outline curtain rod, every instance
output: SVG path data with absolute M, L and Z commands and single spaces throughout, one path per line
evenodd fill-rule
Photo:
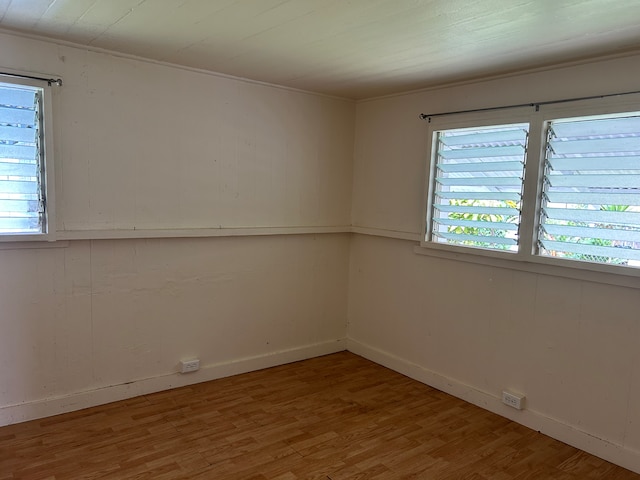
M 36 80 L 40 81 L 47 82 L 50 87 L 54 84 L 58 86 L 62 86 L 63 82 L 61 78 L 53 79 L 55 78 L 48 78 L 33 76 L 18 74 L 6 72 L 0 72 L 0 76 L 7 76 L 17 78 Z
M 540 106 L 580 101 L 585 100 L 600 99 L 612 97 L 639 94 L 640 90 L 632 91 L 618 93 L 599 95 L 563 99 L 550 101 L 515 104 L 503 106 L 464 110 L 444 112 L 428 114 L 423 113 L 419 114 L 419 119 L 426 120 L 430 123 L 432 117 L 436 117 L 461 114 L 481 112 L 502 110 L 509 109 L 527 107 L 534 107 L 537 112 Z

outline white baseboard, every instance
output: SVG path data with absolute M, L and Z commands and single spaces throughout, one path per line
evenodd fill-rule
M 71 394 L 0 407 L 0 426 L 7 425 L 69 412 L 156 392 L 212 380 L 316 357 L 345 350 L 345 339 L 324 342 L 265 354 L 252 357 L 236 359 L 216 364 L 201 366 L 200 370 L 186 374 L 174 373 L 138 380 L 124 384 L 113 385 L 85 391 L 75 392 Z
M 347 350 L 416 380 L 487 410 L 514 421 L 527 427 L 637 473 L 640 473 L 640 452 L 625 447 L 605 440 L 566 424 L 561 421 L 531 410 L 515 410 L 503 404 L 500 398 L 429 370 L 419 365 L 389 353 L 348 338 L 346 342 Z

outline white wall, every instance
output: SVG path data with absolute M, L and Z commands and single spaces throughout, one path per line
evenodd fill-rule
M 357 107 L 353 205 L 353 224 L 362 232 L 388 235 L 396 239 L 357 234 L 351 244 L 348 343 L 352 350 L 475 403 L 640 472 L 640 411 L 636 404 L 640 389 L 640 279 L 630 280 L 633 288 L 414 254 L 415 242 L 398 238 L 419 238 L 423 208 L 423 184 L 426 164 L 427 124 L 416 117 L 420 114 L 636 90 L 640 69 L 640 57 L 627 57 L 504 78 L 361 102 Z M 527 394 L 527 410 L 521 413 L 499 404 L 501 391 L 508 388 Z
M 58 230 L 190 228 L 277 226 L 342 226 L 350 224 L 354 106 L 352 102 L 201 73 L 0 34 L 0 67 L 62 76 L 65 86 L 53 89 L 56 96 L 55 123 L 58 183 Z
M 55 88 L 54 133 L 56 144 L 57 236 L 73 240 L 36 248 L 0 247 L 0 424 L 51 414 L 160 389 L 344 349 L 347 306 L 349 235 L 317 233 L 348 230 L 351 203 L 354 103 L 10 35 L 0 33 L 0 67 L 62 77 L 65 85 Z M 200 235 L 238 233 L 237 227 L 253 227 L 252 233 L 275 234 L 287 228 L 308 234 L 215 238 L 108 238 Z M 199 356 L 203 370 L 186 376 L 176 375 L 179 359 Z
M 238 227 L 271 226 L 316 226 L 349 225 L 353 134 L 353 104 L 346 102 L 249 83 L 90 53 L 65 56 L 65 86 L 60 89 L 60 120 L 57 125 L 60 137 L 62 177 L 60 230 L 97 229 Z

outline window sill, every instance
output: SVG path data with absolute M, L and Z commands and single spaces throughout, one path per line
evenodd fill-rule
M 578 280 L 640 289 L 640 269 L 619 267 L 604 265 L 585 264 L 578 262 L 563 262 L 559 265 L 560 261 L 543 257 L 530 257 L 533 261 L 527 261 L 515 256 L 507 258 L 484 255 L 482 251 L 478 253 L 455 251 L 427 246 L 417 246 L 413 248 L 416 254 L 446 259 L 521 271 L 538 274 L 562 277 Z M 609 269 L 609 267 L 624 271 L 614 273 L 605 271 L 600 271 L 596 269 Z M 486 252 L 492 254 L 496 252 Z
M 9 250 L 32 249 L 66 248 L 70 245 L 68 241 L 36 241 L 32 240 L 18 241 L 10 240 L 12 241 L 0 241 L 0 250 Z

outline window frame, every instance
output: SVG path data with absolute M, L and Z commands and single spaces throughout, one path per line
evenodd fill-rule
M 438 151 L 437 146 L 439 142 L 437 132 L 463 129 L 468 127 L 456 127 L 454 128 L 442 128 L 434 129 L 432 133 L 432 138 L 431 153 L 432 159 L 430 172 L 430 180 L 428 196 L 428 215 L 425 215 L 425 237 L 433 236 L 433 219 L 436 208 L 434 200 L 438 195 L 437 178 L 438 163 L 435 155 Z M 488 125 L 478 125 L 476 122 L 471 128 L 500 127 L 505 127 L 517 124 L 527 124 L 527 135 L 528 137 L 531 125 L 527 120 L 521 122 L 492 122 Z M 486 249 L 479 247 L 459 245 L 464 248 L 477 248 L 486 251 L 500 251 L 511 256 L 517 255 L 517 252 L 497 249 Z M 436 241 L 435 244 L 442 245 L 455 245 Z M 521 204 L 519 217 L 522 218 L 522 204 Z M 520 220 L 518 223 L 518 229 L 522 228 Z M 524 175 L 524 169 L 527 165 L 523 165 L 523 177 Z M 523 194 L 523 184 L 521 184 L 521 191 Z M 482 241 L 482 236 L 477 238 Z M 525 153 L 525 160 L 527 158 Z M 526 151 L 528 151 L 528 145 Z
M 55 182 L 53 124 L 53 88 L 45 81 L 9 76 L 0 76 L 0 84 L 34 87 L 41 90 L 41 130 L 40 137 L 41 149 L 40 153 L 41 187 L 44 193 L 44 209 L 41 233 L 22 233 L 0 234 L 0 243 L 4 244 L 8 242 L 14 243 L 19 242 L 52 242 L 56 240 L 55 208 Z
M 554 120 L 602 115 L 623 115 L 627 113 L 640 112 L 640 93 L 631 96 L 577 101 L 539 106 L 523 107 L 485 112 L 477 112 L 432 118 L 428 125 L 428 134 L 420 239 L 420 253 L 484 264 L 494 264 L 498 266 L 512 265 L 519 270 L 523 269 L 539 272 L 541 267 L 548 266 L 550 274 L 557 275 L 559 268 L 568 272 L 566 276 L 575 277 L 570 271 L 579 270 L 629 276 L 640 278 L 640 267 L 594 263 L 554 257 L 543 256 L 537 253 L 537 233 L 540 226 L 541 195 L 544 178 L 544 168 L 546 136 L 548 124 Z M 435 182 L 436 160 L 434 156 L 437 141 L 435 133 L 443 130 L 504 124 L 529 122 L 529 134 L 527 155 L 525 162 L 518 252 L 509 252 L 442 243 L 430 240 Z

